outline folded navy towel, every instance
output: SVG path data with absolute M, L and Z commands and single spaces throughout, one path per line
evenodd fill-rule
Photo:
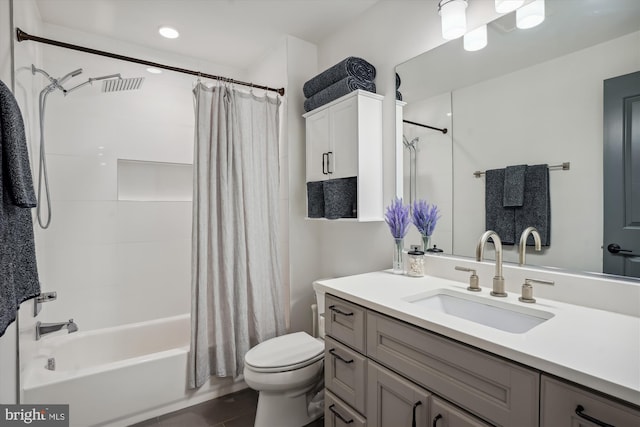
M 514 208 L 503 208 L 504 179 L 505 169 L 494 169 L 492 170 L 487 170 L 485 174 L 485 229 L 495 231 L 500 237 L 503 244 L 510 245 L 515 244 L 515 215 Z
M 522 208 L 515 208 L 515 226 L 516 234 L 519 236 L 525 228 L 532 226 L 536 228 L 540 234 L 542 246 L 550 246 L 551 222 L 549 175 L 548 164 L 530 166 L 526 167 L 524 197 Z M 534 238 L 530 235 L 527 241 L 527 246 L 534 246 Z
M 22 115 L 12 92 L 0 80 L 0 258 L 0 338 L 4 333 L 7 326 L 15 320 L 18 308 L 21 303 L 40 294 L 40 285 L 38 279 L 31 208 L 37 204 L 33 188 Z
M 401 79 L 398 73 L 395 73 L 395 76 L 396 90 L 398 90 L 401 84 Z
M 309 218 L 323 218 L 325 215 L 324 202 L 324 198 L 323 181 L 316 181 L 314 182 L 307 182 L 307 208 L 308 212 L 307 214 Z
M 353 77 L 363 81 L 371 82 L 375 79 L 376 73 L 375 67 L 364 59 L 356 57 L 349 57 L 329 68 L 306 82 L 303 87 L 303 91 L 306 98 L 308 98 L 337 82 L 347 77 Z
M 305 100 L 304 104 L 304 108 L 306 112 L 310 111 L 337 99 L 355 90 L 360 89 L 375 93 L 376 89 L 375 83 L 367 82 L 351 77 L 346 77 Z
M 357 217 L 357 177 L 348 177 L 328 180 L 324 181 L 324 201 L 325 217 L 328 219 L 349 218 L 353 218 Z
M 518 165 L 516 166 L 509 166 L 505 168 L 504 188 L 503 207 L 521 207 L 523 204 L 525 185 L 525 172 L 528 166 L 524 165 Z

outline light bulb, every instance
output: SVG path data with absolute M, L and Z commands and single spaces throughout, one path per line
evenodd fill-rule
M 527 29 L 535 27 L 544 21 L 545 17 L 545 5 L 544 0 L 536 0 L 520 8 L 516 12 L 516 26 L 520 29 Z
M 495 8 L 497 12 L 502 14 L 510 12 L 516 9 L 524 4 L 524 0 L 495 0 Z
M 465 11 L 468 5 L 467 0 L 441 0 L 439 4 L 439 12 L 441 16 L 442 28 L 442 37 L 449 40 L 455 39 L 465 34 L 466 30 L 466 15 Z
M 487 43 L 487 25 L 483 25 L 464 35 L 463 44 L 465 50 L 470 51 L 476 51 L 486 47 Z

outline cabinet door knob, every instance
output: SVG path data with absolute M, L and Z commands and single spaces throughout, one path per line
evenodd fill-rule
M 444 417 L 440 414 L 438 414 L 433 418 L 432 423 L 432 427 L 437 427 L 438 421 Z
M 335 307 L 337 306 L 333 305 L 332 305 L 328 307 L 330 310 L 338 314 L 346 316 L 351 316 L 355 313 L 351 312 L 345 312 Z
M 335 349 L 330 349 L 329 352 L 332 356 L 347 364 L 353 363 L 355 361 L 352 359 L 347 360 L 335 352 Z
M 337 417 L 346 424 L 349 424 L 353 422 L 353 419 L 347 420 L 339 413 L 334 409 L 335 405 L 333 404 L 329 406 L 329 410 Z
M 581 405 L 577 405 L 577 406 L 575 410 L 576 415 L 598 426 L 603 427 L 614 427 L 613 425 L 606 423 L 595 418 L 584 413 L 585 408 Z
M 421 401 L 417 401 L 413 406 L 413 414 L 412 423 L 412 427 L 416 427 L 416 410 L 418 406 L 422 405 L 422 403 Z

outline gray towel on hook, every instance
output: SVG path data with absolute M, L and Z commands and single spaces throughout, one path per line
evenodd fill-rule
M 352 77 L 362 81 L 371 82 L 375 79 L 376 73 L 375 67 L 364 59 L 356 57 L 347 57 L 347 58 L 324 71 L 306 82 L 303 87 L 303 91 L 306 98 L 309 98 L 321 91 L 327 88 L 333 84 L 347 77 Z
M 518 165 L 516 166 L 509 166 L 505 168 L 504 186 L 503 207 L 520 207 L 523 205 L 525 185 L 525 172 L 528 166 L 524 165 Z
M 530 226 L 536 227 L 540 235 L 542 246 L 550 246 L 551 224 L 550 196 L 549 177 L 549 170 L 547 164 L 527 166 L 525 176 L 525 185 L 523 207 L 515 209 L 515 225 L 516 233 L 519 237 L 523 230 Z M 534 238 L 530 235 L 527 241 L 527 246 L 534 246 Z
M 511 245 L 515 243 L 515 213 L 513 208 L 503 208 L 504 186 L 504 181 L 505 169 L 494 169 L 485 171 L 485 229 L 495 231 L 499 236 L 503 244 Z
M 355 90 L 360 89 L 375 93 L 376 87 L 374 83 L 360 80 L 352 77 L 346 77 L 305 100 L 304 105 L 304 109 L 308 112 L 337 99 Z
M 12 93 L 6 85 L 0 81 L 0 256 L 0 337 L 5 333 L 6 327 L 15 320 L 19 306 L 23 302 L 40 294 L 36 260 L 31 208 L 37 204 L 33 187 L 23 120 L 19 107 Z

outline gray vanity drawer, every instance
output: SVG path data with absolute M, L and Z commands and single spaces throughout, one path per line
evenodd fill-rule
M 351 303 L 330 295 L 325 295 L 325 333 L 364 354 L 365 352 L 365 316 L 366 310 L 362 307 Z
M 370 311 L 367 318 L 367 353 L 369 357 L 395 370 L 435 393 L 453 402 L 482 418 L 500 426 L 537 427 L 539 418 L 539 373 L 519 366 L 418 328 Z
M 348 426 L 353 427 L 366 427 L 366 421 L 363 417 L 341 401 L 341 400 L 328 391 L 326 391 L 325 396 L 324 427 L 344 427 Z
M 619 427 L 626 426 L 640 426 L 640 411 L 588 391 L 543 375 L 541 383 L 541 427 L 571 426 L 578 427 L 590 427 L 599 425 L 595 422 L 589 422 L 588 417 L 594 418 L 603 423 Z M 576 412 L 579 405 L 583 408 L 581 417 Z
M 363 356 L 346 346 L 330 338 L 326 336 L 325 343 L 325 387 L 332 392 L 360 413 L 364 414 L 365 410 L 366 377 L 367 367 L 367 359 Z

